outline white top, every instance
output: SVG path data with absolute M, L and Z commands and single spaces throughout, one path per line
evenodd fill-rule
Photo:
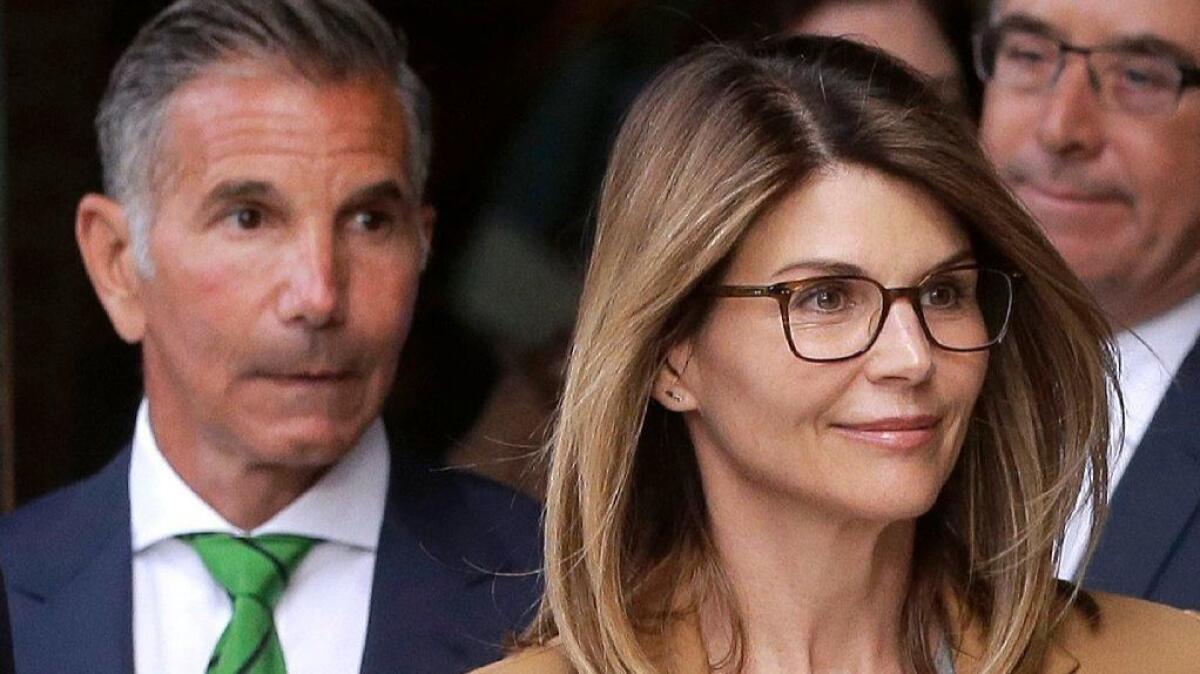
M 321 539 L 296 568 L 273 613 L 289 674 L 359 673 L 365 641 L 376 552 L 385 507 L 390 459 L 382 422 L 376 420 L 350 452 L 295 501 L 256 530 L 242 531 L 225 520 L 185 484 L 160 452 L 149 424 L 148 403 L 143 400 L 138 412 L 129 467 L 133 565 L 133 646 L 136 671 L 146 674 L 202 673 L 217 641 L 231 618 L 232 604 L 227 594 L 211 577 L 195 550 L 175 536 L 200 532 L 223 532 L 239 535 L 289 533 Z
M 1120 361 L 1119 383 L 1125 404 L 1124 437 L 1119 447 L 1115 441 L 1109 457 L 1110 472 L 1109 493 L 1111 497 L 1182 363 L 1200 336 L 1200 293 L 1173 308 L 1129 331 L 1119 333 L 1116 338 Z M 1088 529 L 1091 525 L 1090 511 L 1082 503 L 1067 528 L 1058 571 L 1059 578 L 1076 579 L 1083 555 L 1086 551 Z M 1113 401 L 1114 434 L 1120 429 L 1116 424 L 1118 412 Z

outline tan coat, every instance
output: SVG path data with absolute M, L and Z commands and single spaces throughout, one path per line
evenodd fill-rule
M 1101 609 L 1101 624 L 1094 632 L 1075 611 L 1061 629 L 1055 646 L 1048 653 L 1042 672 L 1049 674 L 1200 674 L 1200 614 L 1182 611 L 1144 601 L 1100 593 L 1091 593 Z M 573 674 L 574 670 L 559 648 L 551 646 L 519 652 L 496 664 L 478 670 L 473 674 Z M 672 656 L 655 663 L 661 671 L 676 674 L 701 674 L 709 671 L 705 653 L 697 627 L 694 623 L 684 625 L 674 633 Z M 978 671 L 979 645 L 967 642 L 956 655 L 956 674 L 973 674 Z

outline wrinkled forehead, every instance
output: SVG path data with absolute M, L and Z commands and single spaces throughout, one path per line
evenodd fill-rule
M 1091 46 L 1123 41 L 1133 41 L 1143 38 L 1151 38 L 1167 42 L 1190 56 L 1193 63 L 1200 63 L 1200 0 L 993 0 L 991 7 L 992 21 L 1018 14 L 1043 24 L 1061 39 L 1076 44 Z

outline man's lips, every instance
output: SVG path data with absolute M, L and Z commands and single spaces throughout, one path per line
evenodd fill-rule
M 1069 186 L 1060 186 L 1031 182 L 1025 182 L 1018 185 L 1017 191 L 1034 195 L 1042 199 L 1081 205 L 1100 205 L 1125 204 L 1128 200 L 1121 194 L 1114 191 L 1099 191 L 1083 190 Z
M 901 451 L 908 451 L 925 446 L 936 437 L 941 418 L 933 415 L 914 415 L 882 418 L 858 422 L 833 424 L 834 430 L 852 439 L 886 449 Z
M 280 384 L 297 385 L 326 385 L 343 383 L 352 379 L 356 376 L 350 371 L 322 371 L 278 372 L 261 372 L 255 373 L 255 377 Z

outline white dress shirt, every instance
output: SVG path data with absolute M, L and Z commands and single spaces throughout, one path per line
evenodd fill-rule
M 143 400 L 137 416 L 130 466 L 133 602 L 133 646 L 136 671 L 142 674 L 197 674 L 203 672 L 217 641 L 230 620 L 233 604 L 224 590 L 212 578 L 195 551 L 176 536 L 200 532 L 224 532 L 237 535 L 288 533 L 321 539 L 298 565 L 274 610 L 276 628 L 289 674 L 347 674 L 359 672 L 364 649 L 377 545 L 385 507 L 390 461 L 383 424 L 376 419 L 353 449 L 304 494 L 256 530 L 244 532 L 225 520 L 185 484 L 160 452 L 149 423 L 148 404 Z
M 1200 338 L 1200 293 L 1169 311 L 1115 337 L 1120 360 L 1119 384 L 1125 405 L 1123 442 L 1118 444 L 1114 436 L 1114 446 L 1109 455 L 1110 478 L 1109 493 L 1111 497 L 1182 363 Z M 1087 544 L 1088 529 L 1091 525 L 1090 506 L 1082 503 L 1068 526 L 1059 563 L 1058 576 L 1065 579 L 1076 579 Z M 1113 404 L 1113 431 L 1115 436 L 1120 412 Z

